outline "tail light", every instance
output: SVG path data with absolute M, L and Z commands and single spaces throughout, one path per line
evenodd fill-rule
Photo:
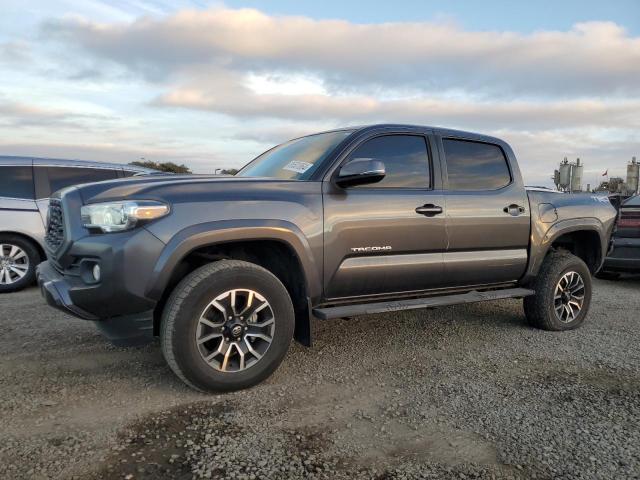
M 621 210 L 620 217 L 618 221 L 618 228 L 636 228 L 640 229 L 640 208 L 628 208 L 622 207 Z

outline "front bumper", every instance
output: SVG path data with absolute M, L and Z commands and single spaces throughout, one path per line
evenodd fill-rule
M 57 271 L 50 262 L 46 261 L 37 266 L 37 280 L 42 294 L 48 304 L 53 307 L 82 319 L 94 321 L 101 333 L 117 346 L 129 346 L 142 345 L 150 342 L 153 337 L 153 310 L 144 311 L 129 315 L 122 315 L 109 318 L 100 318 L 73 303 L 72 294 L 82 288 L 81 281 L 68 278 Z
M 114 234 L 86 235 L 76 239 L 67 239 L 64 245 L 56 251 L 47 251 L 49 259 L 37 267 L 36 274 L 41 293 L 49 305 L 75 317 L 96 322 L 100 331 L 116 345 L 123 346 L 146 344 L 153 336 L 153 313 L 158 299 L 149 298 L 146 293 L 147 285 L 164 244 L 143 227 L 132 231 Z M 101 277 L 98 281 L 88 275 L 91 265 L 100 264 Z
M 625 272 L 631 273 L 640 272 L 640 238 L 627 238 L 617 237 L 613 239 L 613 246 L 612 250 L 606 258 L 602 269 L 606 271 Z
M 48 304 L 53 307 L 80 318 L 87 320 L 98 320 L 97 316 L 86 311 L 74 304 L 70 295 L 70 291 L 77 287 L 71 283 L 51 265 L 49 261 L 45 261 L 38 265 L 36 272 L 37 282 L 43 296 Z
M 70 241 L 57 252 L 46 251 L 49 259 L 38 267 L 37 277 L 44 296 L 51 305 L 65 310 L 81 318 L 92 320 L 100 320 L 125 315 L 129 315 L 148 311 L 155 307 L 157 299 L 147 297 L 147 286 L 164 244 L 144 228 L 140 228 L 133 231 L 111 234 L 89 235 Z M 91 274 L 94 265 L 99 265 L 101 274 L 100 279 L 96 281 Z

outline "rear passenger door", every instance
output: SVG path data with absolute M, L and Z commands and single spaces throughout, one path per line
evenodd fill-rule
M 460 138 L 440 138 L 440 150 L 444 157 L 445 182 L 446 224 L 448 239 L 448 247 L 444 257 L 445 280 L 448 286 L 484 285 L 518 280 L 525 271 L 528 256 L 527 252 L 530 232 L 530 216 L 528 200 L 515 160 L 508 146 Z

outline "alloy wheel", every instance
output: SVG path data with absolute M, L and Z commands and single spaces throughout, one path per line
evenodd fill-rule
M 554 296 L 554 308 L 557 318 L 564 323 L 569 323 L 575 320 L 581 311 L 584 303 L 585 287 L 584 281 L 579 273 L 571 271 L 564 274 L 556 286 Z
M 0 285 L 11 285 L 23 278 L 27 273 L 29 269 L 29 257 L 23 249 L 16 245 L 4 243 L 6 244 L 0 244 Z
M 273 311 L 268 301 L 257 292 L 249 289 L 233 289 L 219 295 L 209 303 L 201 313 L 196 330 L 196 343 L 200 354 L 206 363 L 216 370 L 223 372 L 239 372 L 254 366 L 265 354 L 273 341 L 275 326 L 275 319 Z

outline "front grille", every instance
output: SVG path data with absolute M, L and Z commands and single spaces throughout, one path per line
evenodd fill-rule
M 45 240 L 46 244 L 53 250 L 58 249 L 64 240 L 64 234 L 63 211 L 61 203 L 59 199 L 50 199 L 48 211 L 48 219 Z

